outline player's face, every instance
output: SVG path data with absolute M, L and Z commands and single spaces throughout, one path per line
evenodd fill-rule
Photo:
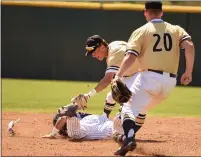
M 92 54 L 93 57 L 101 61 L 105 58 L 105 51 L 106 49 L 104 45 L 100 45 Z

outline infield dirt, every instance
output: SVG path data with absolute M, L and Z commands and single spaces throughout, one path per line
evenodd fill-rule
M 58 135 L 56 139 L 44 139 L 40 136 L 50 133 L 52 129 L 52 120 L 53 114 L 22 113 L 4 112 L 2 114 L 2 155 L 5 156 L 113 156 L 113 152 L 120 146 L 112 140 L 81 141 L 70 141 L 69 138 L 64 138 Z M 153 117 L 148 116 L 143 127 L 136 136 L 137 142 L 137 148 L 132 152 L 128 153 L 128 155 L 145 156 L 201 156 L 201 118 L 187 118 L 183 117 L 175 118 Z M 16 131 L 16 135 L 12 137 L 7 134 L 7 130 L 8 124 L 11 120 L 15 120 L 20 118 L 20 122 L 14 126 L 14 130 Z

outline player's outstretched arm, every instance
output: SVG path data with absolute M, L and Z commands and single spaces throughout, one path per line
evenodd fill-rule
M 95 95 L 97 94 L 95 93 L 98 93 L 105 89 L 111 82 L 111 81 L 113 78 L 115 74 L 114 72 L 108 72 L 110 73 L 106 73 L 104 77 L 103 76 L 103 80 L 102 78 L 101 80 L 96 86 L 96 87 L 89 91 L 89 93 L 84 94 L 86 99 L 87 99 L 87 100 Z
M 72 117 L 76 116 L 76 112 L 78 108 L 78 105 L 72 104 L 68 104 L 70 105 L 63 106 L 59 108 L 56 114 L 53 119 L 53 124 L 54 126 L 51 133 L 43 136 L 41 137 L 46 138 L 54 138 L 61 129 L 62 131 L 62 129 L 66 122 L 67 118 L 68 117 Z
M 66 122 L 67 117 L 63 116 L 64 117 L 59 117 L 54 127 L 53 128 L 51 133 L 46 135 L 42 136 L 42 138 L 51 138 L 49 139 L 54 138 L 56 138 L 54 137 L 58 134 L 56 133 L 60 133 L 59 132 L 65 124 Z
M 193 42 L 190 40 L 184 40 L 180 45 L 181 47 L 185 49 L 186 66 L 185 72 L 183 74 L 181 78 L 181 84 L 188 85 L 192 80 L 192 75 L 194 63 L 195 54 L 195 50 Z
M 106 88 L 111 82 L 115 74 L 114 72 L 109 72 L 105 74 L 105 75 L 100 81 L 94 89 L 95 89 L 97 93 L 100 92 Z
M 83 96 L 84 96 L 86 102 L 87 104 L 88 99 L 92 97 L 98 93 L 106 88 L 111 82 L 111 81 L 113 78 L 115 74 L 114 72 L 110 72 L 106 73 L 103 79 L 98 83 L 96 87 L 89 91 L 89 93 L 84 94 L 80 94 Z M 72 102 L 76 99 L 78 100 L 81 98 L 79 97 L 80 95 L 77 96 L 71 100 Z

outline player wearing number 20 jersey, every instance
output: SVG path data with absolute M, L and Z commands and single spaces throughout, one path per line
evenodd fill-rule
M 126 137 L 122 146 L 115 153 L 115 155 L 125 155 L 129 151 L 133 151 L 136 147 L 135 134 L 136 133 L 135 124 L 135 118 L 139 113 L 141 111 L 145 112 L 152 107 L 168 97 L 169 94 L 176 85 L 176 81 L 178 69 L 180 53 L 180 47 L 185 49 L 186 64 L 186 68 L 184 73 L 181 78 L 181 83 L 185 85 L 189 84 L 192 80 L 192 75 L 194 60 L 194 48 L 193 43 L 190 36 L 184 29 L 177 25 L 173 25 L 169 23 L 162 20 L 161 17 L 163 16 L 162 5 L 161 1 L 150 1 L 145 3 L 145 7 L 144 12 L 145 17 L 148 22 L 146 24 L 134 31 L 130 37 L 127 45 L 126 54 L 122 63 L 117 72 L 115 77 L 113 81 L 121 80 L 125 73 L 135 62 L 136 58 L 137 58 L 141 68 L 141 72 L 136 75 L 129 77 L 123 81 L 132 92 L 132 98 L 128 102 L 123 104 L 121 115 L 121 119 L 123 119 L 123 126 L 124 132 Z
M 131 52 L 136 54 L 141 65 L 141 69 L 144 70 L 150 69 L 163 71 L 165 72 L 177 74 L 179 62 L 180 52 L 180 44 L 183 40 L 191 38 L 187 32 L 184 29 L 177 25 L 173 25 L 169 23 L 165 22 L 161 19 L 154 19 L 138 29 L 132 33 L 128 43 L 127 52 Z

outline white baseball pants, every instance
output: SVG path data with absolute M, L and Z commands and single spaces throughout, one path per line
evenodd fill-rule
M 132 96 L 130 100 L 126 103 L 124 103 L 121 114 L 121 119 L 123 120 L 125 114 L 134 119 L 137 117 L 140 112 L 140 111 L 146 113 L 148 109 L 149 109 L 158 104 L 163 100 L 167 98 L 169 94 L 176 85 L 176 78 L 171 77 L 170 78 L 169 73 L 159 74 L 154 72 L 148 71 L 143 71 L 137 73 L 130 77 L 124 78 L 124 82 L 131 91 L 132 92 Z

